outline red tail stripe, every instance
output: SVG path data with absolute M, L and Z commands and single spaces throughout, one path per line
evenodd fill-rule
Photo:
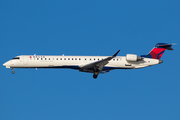
M 161 52 L 167 50 L 164 48 L 155 48 L 150 52 L 155 52 L 153 53 L 159 54 Z
M 159 59 L 162 57 L 163 53 L 159 55 Z
M 157 55 L 162 52 L 166 50 L 165 48 L 154 48 L 150 53 L 152 58 L 155 59 L 157 59 Z M 163 54 L 163 52 L 160 56 L 159 54 L 159 60 Z

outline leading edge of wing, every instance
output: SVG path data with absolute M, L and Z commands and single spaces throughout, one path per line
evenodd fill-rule
M 113 58 L 117 56 L 117 54 L 121 51 L 119 50 L 111 56 L 106 58 L 102 60 L 97 61 L 89 64 L 84 65 L 79 68 L 84 69 L 91 69 L 98 66 L 99 67 L 100 66 L 104 66 L 109 63 L 109 61 Z
M 115 54 L 112 55 L 112 57 L 116 57 L 117 55 L 120 51 L 119 49 Z

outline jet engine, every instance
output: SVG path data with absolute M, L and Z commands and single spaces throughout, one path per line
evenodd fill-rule
M 138 56 L 134 54 L 126 54 L 126 60 L 130 62 L 136 62 L 142 60 L 143 58 Z

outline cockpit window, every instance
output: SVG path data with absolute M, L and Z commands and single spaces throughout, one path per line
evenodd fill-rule
M 16 58 L 11 58 L 14 59 L 20 59 L 20 57 L 14 57 Z

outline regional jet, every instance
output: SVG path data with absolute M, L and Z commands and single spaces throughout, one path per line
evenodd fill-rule
M 160 61 L 160 59 L 163 54 L 165 50 L 174 50 L 170 47 L 174 44 L 158 43 L 157 43 L 153 49 L 146 55 L 137 56 L 136 54 L 126 54 L 126 56 L 117 56 L 120 50 L 119 50 L 111 56 L 64 56 L 66 55 L 58 56 L 38 55 L 24 55 L 16 56 L 2 65 L 6 67 L 7 68 L 12 68 L 12 72 L 14 75 L 14 68 L 36 68 L 34 69 L 41 68 L 67 68 L 77 70 L 81 71 L 79 72 L 84 72 L 93 73 L 93 78 L 97 78 L 100 73 L 106 73 L 110 71 L 110 70 L 121 69 L 137 69 L 146 67 L 159 64 L 163 62 L 161 59 Z

